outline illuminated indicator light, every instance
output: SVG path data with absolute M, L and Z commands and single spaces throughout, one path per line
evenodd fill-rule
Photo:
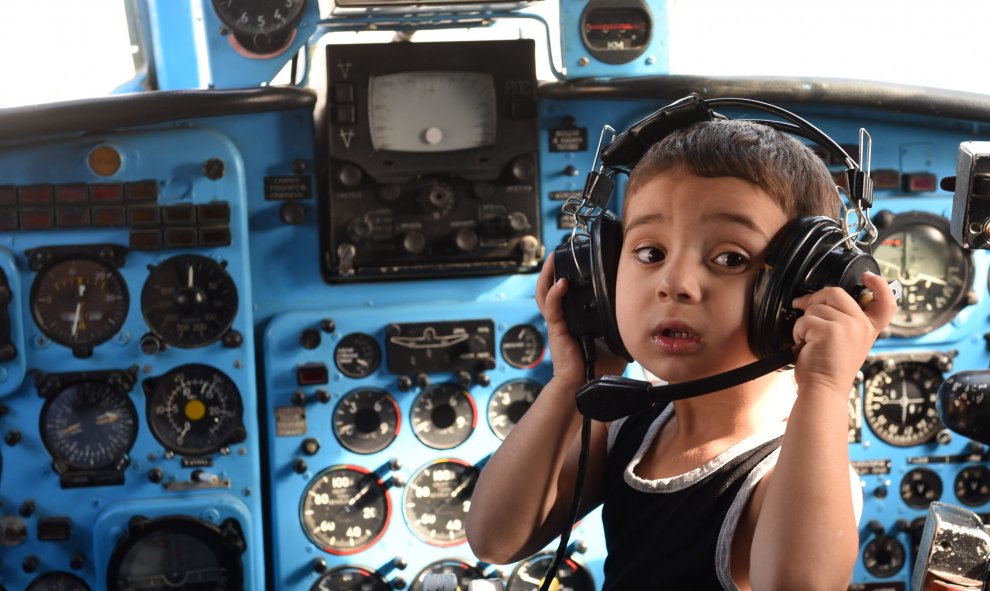
M 297 371 L 297 381 L 300 386 L 316 385 L 327 384 L 329 380 L 329 375 L 328 368 L 324 363 L 316 362 L 308 363 L 298 366 Z
M 899 247 L 903 245 L 903 239 L 899 238 L 889 238 L 882 241 L 882 245 L 886 246 Z
M 905 184 L 904 189 L 909 192 L 931 192 L 936 190 L 938 185 L 936 175 L 929 173 L 915 173 L 905 175 Z
M 20 215 L 20 221 L 22 229 L 29 230 L 33 230 L 48 229 L 52 227 L 54 222 L 53 217 L 53 212 L 49 210 L 42 210 L 40 211 L 22 211 Z
M 88 159 L 89 166 L 94 173 L 100 176 L 107 177 L 115 175 L 121 169 L 122 159 L 120 153 L 112 147 L 104 145 L 94 148 L 90 153 Z
M 16 200 L 16 192 L 14 187 L 10 186 L 4 186 L 0 188 L 0 205 L 11 205 L 15 204 Z
M 875 170 L 871 175 L 873 179 L 875 189 L 898 189 L 901 185 L 901 176 L 899 171 L 890 169 Z
M 87 185 L 78 184 L 80 185 L 63 185 L 55 187 L 55 202 L 63 204 L 85 203 L 88 198 Z
M 184 411 L 187 418 L 196 421 L 200 420 L 206 415 L 206 407 L 204 403 L 197 399 L 187 401 Z
M 19 200 L 22 205 L 43 205 L 51 203 L 52 199 L 52 190 L 50 186 L 46 185 L 38 185 L 36 186 L 27 186 L 19 188 Z
M 91 197 L 94 202 L 120 202 L 122 199 L 122 186 L 118 184 L 95 184 L 90 186 Z

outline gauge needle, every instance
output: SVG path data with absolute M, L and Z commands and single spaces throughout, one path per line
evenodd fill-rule
M 102 414 L 97 417 L 95 423 L 98 425 L 102 425 L 111 424 L 117 422 L 120 418 L 120 414 L 111 412 L 107 412 Z
M 352 497 L 347 502 L 348 506 L 353 506 L 367 493 L 371 486 L 371 483 L 369 482 Z
M 187 273 L 187 287 L 194 287 L 194 270 L 192 265 L 189 265 Z
M 57 431 L 60 436 L 74 435 L 82 431 L 82 427 L 81 423 L 75 423 Z
M 464 479 L 450 494 L 450 498 L 455 498 L 469 485 L 472 480 L 473 479 L 469 477 Z
M 80 321 L 83 303 L 81 300 L 77 301 L 72 324 L 71 335 L 74 337 L 78 335 L 78 329 Z

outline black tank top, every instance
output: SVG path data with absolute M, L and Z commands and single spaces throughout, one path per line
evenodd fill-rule
M 630 464 L 643 447 L 652 426 L 664 409 L 659 409 L 631 417 L 610 427 L 620 429 L 608 454 L 604 478 L 604 503 L 602 516 L 608 554 L 604 565 L 605 581 L 602 591 L 688 590 L 693 591 L 722 590 L 717 571 L 720 560 L 728 578 L 728 551 L 735 522 L 722 534 L 723 526 L 731 507 L 736 520 L 758 479 L 775 461 L 773 457 L 747 482 L 749 476 L 780 444 L 782 431 L 755 435 L 733 446 L 709 464 L 675 480 L 646 481 L 634 476 Z M 733 503 L 744 486 L 745 492 L 734 508 Z M 720 532 L 726 539 L 721 540 L 722 552 L 718 552 Z M 672 412 L 671 408 L 659 422 L 663 422 Z

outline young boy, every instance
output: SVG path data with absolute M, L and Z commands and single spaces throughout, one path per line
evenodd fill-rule
M 827 288 L 793 301 L 803 313 L 792 331 L 798 352 L 794 371 L 773 373 L 746 383 L 607 424 L 593 421 L 581 516 L 602 503 L 608 556 L 603 590 L 685 589 L 846 590 L 858 550 L 857 520 L 861 494 L 848 463 L 847 399 L 854 380 L 880 330 L 888 324 L 896 304 L 882 277 L 866 273 L 861 281 L 876 297 L 864 310 L 841 288 Z M 811 150 L 787 135 L 756 123 L 729 120 L 699 123 L 677 131 L 652 147 L 630 174 L 622 215 L 624 235 L 616 282 L 616 314 L 620 335 L 632 357 L 651 373 L 673 384 L 735 369 L 756 359 L 747 342 L 747 325 L 753 285 L 769 241 L 788 220 L 805 215 L 837 215 L 839 199 L 829 172 Z M 566 280 L 553 281 L 552 257 L 547 260 L 537 284 L 537 301 L 548 327 L 554 374 L 536 401 L 487 464 L 474 491 L 466 528 L 472 549 L 481 560 L 503 564 L 530 556 L 557 536 L 568 517 L 579 451 L 581 419 L 573 395 L 585 382 L 580 344 L 567 332 L 561 302 L 567 290 Z M 625 363 L 600 347 L 596 373 L 621 375 Z

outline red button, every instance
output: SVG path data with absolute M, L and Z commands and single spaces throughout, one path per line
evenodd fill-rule
M 122 201 L 122 186 L 118 184 L 95 184 L 90 186 L 91 197 L 93 202 L 103 203 L 112 202 L 118 202 Z
M 297 378 L 298 384 L 302 386 L 326 384 L 329 381 L 328 368 L 324 363 L 318 362 L 314 362 L 301 365 L 297 367 Z
M 20 220 L 22 229 L 29 230 L 39 230 L 52 228 L 54 224 L 53 213 L 51 210 L 30 210 L 20 212 Z
M 63 185 L 55 187 L 55 202 L 61 204 L 71 204 L 86 203 L 88 198 L 88 189 L 86 185 L 80 184 L 75 185 Z
M 25 186 L 19 188 L 19 200 L 22 205 L 45 205 L 52 202 L 52 187 L 49 185 L 37 185 L 35 186 Z

